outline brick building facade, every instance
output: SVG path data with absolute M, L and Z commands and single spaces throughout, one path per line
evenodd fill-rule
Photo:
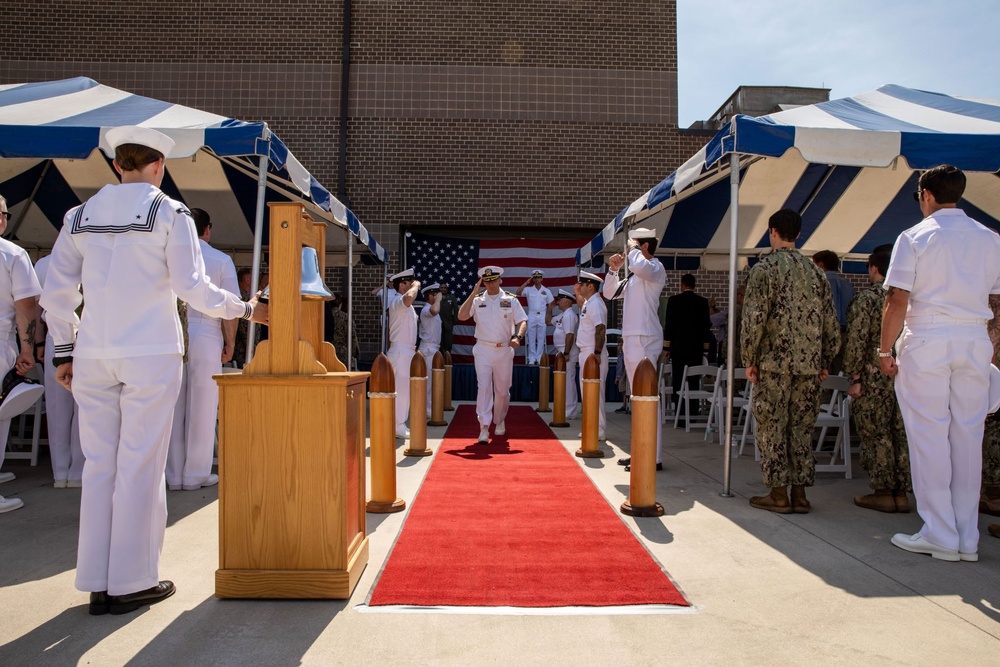
M 391 254 L 390 272 L 397 270 L 401 234 L 408 228 L 476 227 L 485 233 L 592 234 L 621 210 L 702 146 L 706 136 L 677 129 L 676 0 L 588 2 L 581 0 L 514 0 L 502 3 L 479 0 L 354 0 L 351 4 L 351 56 L 345 201 Z M 0 84 L 84 76 L 121 89 L 241 119 L 266 121 L 322 184 L 337 190 L 344 1 L 238 0 L 228 3 L 188 0 L 163 3 L 150 0 L 37 0 L 10 4 L 4 16 L 11 39 L 0 42 Z M 362 295 L 354 304 L 364 357 L 371 359 L 378 347 L 376 305 Z M 354 294 L 365 295 L 382 280 L 381 269 L 357 268 Z M 331 276 L 335 289 L 343 276 Z

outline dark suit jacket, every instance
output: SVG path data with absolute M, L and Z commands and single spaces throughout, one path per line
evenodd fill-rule
M 671 355 L 688 358 L 703 355 L 704 343 L 709 340 L 711 325 L 708 300 L 689 290 L 670 297 L 667 302 L 666 317 L 664 332 L 664 341 L 670 341 Z

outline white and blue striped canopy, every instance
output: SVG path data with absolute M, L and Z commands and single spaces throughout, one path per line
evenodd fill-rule
M 577 253 L 578 264 L 588 264 L 600 253 L 621 251 L 623 227 L 638 225 L 655 228 L 661 241 L 656 253 L 670 266 L 681 268 L 724 268 L 728 263 L 731 195 L 728 154 L 740 155 L 739 220 L 737 251 L 742 257 L 760 254 L 767 248 L 767 218 L 782 207 L 798 210 L 804 218 L 799 246 L 808 253 L 829 248 L 851 260 L 862 260 L 879 244 L 892 243 L 901 231 L 917 223 L 922 215 L 912 197 L 920 171 L 941 164 L 952 164 L 966 171 L 969 185 L 960 206 L 977 221 L 1000 231 L 1000 101 L 954 97 L 889 85 L 859 96 L 800 107 L 761 117 L 736 116 L 685 164 L 623 210 L 594 239 Z
M 384 262 L 388 254 L 368 233 L 355 216 L 313 177 L 263 122 L 246 122 L 179 105 L 136 95 L 100 84 L 85 76 L 66 80 L 0 86 L 0 193 L 6 197 L 12 214 L 7 233 L 26 247 L 50 248 L 54 242 L 65 211 L 90 197 L 104 185 L 119 182 L 108 156 L 114 156 L 104 138 L 108 129 L 124 125 L 142 125 L 165 133 L 177 142 L 161 189 L 191 207 L 205 208 L 213 217 L 213 245 L 232 251 L 252 250 L 257 194 L 258 157 L 267 155 L 269 162 L 267 201 L 297 201 L 305 205 L 314 219 L 332 222 L 345 230 L 344 234 L 327 233 L 328 252 L 338 253 L 346 248 L 348 238 L 354 237 L 371 258 Z

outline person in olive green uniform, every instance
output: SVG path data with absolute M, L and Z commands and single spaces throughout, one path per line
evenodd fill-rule
M 844 348 L 843 369 L 852 379 L 848 393 L 852 398 L 852 415 L 861 440 L 861 464 L 870 476 L 870 484 L 875 493 L 855 496 L 854 503 L 860 507 L 886 512 L 910 512 L 907 494 L 912 490 L 906 434 L 894 388 L 894 379 L 881 373 L 876 350 L 880 343 L 882 315 L 886 292 L 883 282 L 892 252 L 892 245 L 883 245 L 875 249 L 868 259 L 868 269 L 872 284 L 852 299 L 847 312 L 847 334 Z
M 755 508 L 782 513 L 807 513 L 810 507 L 804 488 L 814 483 L 815 467 L 811 438 L 819 405 L 820 384 L 828 375 L 828 366 L 840 348 L 840 331 L 827 278 L 814 263 L 794 248 L 801 229 L 801 218 L 797 212 L 784 208 L 769 218 L 769 238 L 773 251 L 750 270 L 743 310 L 740 343 L 742 359 L 746 366 L 748 379 L 754 383 L 751 409 L 757 424 L 757 444 L 760 451 L 763 482 L 772 489 L 770 495 L 751 498 L 750 503 Z

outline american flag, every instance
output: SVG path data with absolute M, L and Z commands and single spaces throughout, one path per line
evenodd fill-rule
M 528 279 L 534 269 L 541 269 L 544 273 L 543 284 L 555 295 L 560 287 L 571 290 L 579 273 L 574 260 L 576 252 L 589 239 L 585 238 L 538 239 L 521 237 L 482 240 L 411 233 L 406 240 L 406 266 L 414 268 L 417 278 L 425 285 L 437 282 L 446 284 L 461 305 L 478 280 L 477 269 L 492 265 L 499 266 L 504 269 L 502 289 L 512 293 Z M 457 324 L 454 330 L 453 363 L 472 363 L 472 347 L 475 343 L 473 322 L 469 320 Z M 524 363 L 523 347 L 516 357 L 515 363 Z M 551 345 L 551 326 L 546 344 Z M 522 306 L 526 306 L 526 300 L 522 297 Z

